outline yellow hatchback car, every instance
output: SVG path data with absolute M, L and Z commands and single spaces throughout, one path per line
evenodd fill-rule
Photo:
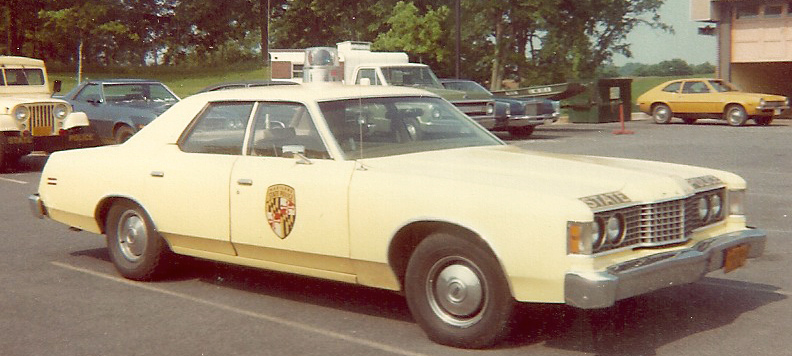
M 783 96 L 777 95 L 742 92 L 729 83 L 720 79 L 704 78 L 689 78 L 669 81 L 651 89 L 638 97 L 637 104 L 640 110 L 652 116 L 653 120 L 659 124 L 668 124 L 674 116 L 683 119 L 686 124 L 694 124 L 697 119 L 708 118 L 714 118 L 726 120 L 731 126 L 742 126 L 751 118 L 758 125 L 769 125 L 776 116 L 780 115 L 782 111 L 789 108 L 789 99 Z

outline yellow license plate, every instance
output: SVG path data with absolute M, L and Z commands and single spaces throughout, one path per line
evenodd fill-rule
M 9 137 L 8 139 L 8 143 L 11 144 L 19 144 L 32 143 L 33 141 L 32 137 L 28 136 L 24 136 L 26 137 Z
M 748 255 L 751 246 L 743 244 L 745 245 L 740 245 L 726 249 L 724 253 L 724 265 L 723 269 L 725 273 L 730 272 L 745 265 Z

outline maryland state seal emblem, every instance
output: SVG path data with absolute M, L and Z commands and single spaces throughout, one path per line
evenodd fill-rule
M 268 222 L 275 234 L 284 239 L 289 235 L 295 223 L 296 217 L 296 209 L 295 190 L 291 186 L 280 184 L 268 187 L 266 195 L 266 214 Z

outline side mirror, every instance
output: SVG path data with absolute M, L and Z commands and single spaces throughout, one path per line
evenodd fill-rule
M 55 93 L 59 93 L 62 89 L 62 81 L 60 80 L 54 80 L 53 83 L 53 92 Z
M 285 157 L 291 156 L 297 159 L 297 164 L 302 164 L 309 165 L 313 163 L 304 155 L 305 150 L 305 146 L 301 145 L 284 145 L 282 148 L 282 152 Z

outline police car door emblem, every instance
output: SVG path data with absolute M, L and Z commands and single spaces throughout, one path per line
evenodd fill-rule
M 291 186 L 280 184 L 269 186 L 266 195 L 266 214 L 268 222 L 274 233 L 284 240 L 290 233 L 295 223 L 296 217 L 296 209 L 295 190 Z

